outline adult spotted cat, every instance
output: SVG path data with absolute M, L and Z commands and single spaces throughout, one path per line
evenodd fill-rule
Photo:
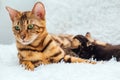
M 69 56 L 71 55 L 66 55 L 66 54 L 63 49 L 62 47 L 61 49 L 61 44 L 65 46 L 68 46 L 68 45 L 66 45 L 66 41 L 64 39 L 63 42 L 59 42 L 61 41 L 55 37 L 56 36 L 50 35 L 47 31 L 46 27 L 45 12 L 45 8 L 42 2 L 37 2 L 34 6 L 32 10 L 33 11 L 29 11 L 21 12 L 17 10 L 13 9 L 9 7 L 6 7 L 6 8 L 9 13 L 12 23 L 12 28 L 16 41 L 18 52 L 18 56 L 20 63 L 20 64 L 24 65 L 26 69 L 35 70 L 33 69 L 41 64 L 44 64 L 57 63 L 61 61 L 62 60 L 66 62 L 70 62 L 74 63 L 77 62 L 81 63 L 82 62 L 95 64 L 95 62 L 88 61 L 88 60 L 75 57 Z

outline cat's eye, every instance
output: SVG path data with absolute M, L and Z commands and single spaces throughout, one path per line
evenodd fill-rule
M 30 26 L 29 24 L 27 28 L 29 29 L 33 29 L 34 25 L 32 24 L 30 24 Z
M 15 26 L 15 30 L 19 31 L 20 29 L 20 27 L 19 26 Z

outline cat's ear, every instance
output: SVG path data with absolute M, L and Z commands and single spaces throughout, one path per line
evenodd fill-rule
M 18 15 L 19 15 L 19 11 L 16 10 L 9 7 L 6 7 L 6 8 L 9 13 L 11 19 L 13 22 Z
M 35 16 L 36 17 L 39 19 L 45 19 L 45 8 L 43 4 L 44 3 L 38 2 L 34 5 L 34 6 L 32 10 L 32 12 Z

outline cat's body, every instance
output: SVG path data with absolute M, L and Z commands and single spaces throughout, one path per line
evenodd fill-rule
M 64 48 L 73 46 L 75 44 L 76 46 L 76 43 L 73 44 L 71 41 L 73 36 L 68 35 L 66 36 L 61 36 L 51 35 L 47 32 L 46 27 L 45 14 L 45 10 L 44 6 L 41 2 L 37 2 L 34 6 L 32 10 L 32 11 L 25 12 L 21 12 L 8 7 L 7 8 L 8 11 L 10 15 L 10 17 L 12 21 L 13 30 L 15 37 L 18 50 L 18 55 L 20 63 L 20 64 L 25 65 L 25 67 L 26 69 L 35 70 L 33 69 L 41 64 L 44 64 L 57 63 L 62 60 L 64 60 L 66 62 L 82 62 L 93 63 L 93 64 L 96 62 L 91 62 L 87 60 L 75 57 L 69 56 L 71 55 L 66 55 L 65 51 L 62 49 Z

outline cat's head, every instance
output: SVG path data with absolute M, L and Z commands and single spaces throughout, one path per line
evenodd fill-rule
M 9 12 L 10 18 L 12 22 L 12 29 L 15 36 L 16 40 L 22 44 L 26 45 L 30 44 L 39 37 L 41 36 L 41 37 L 46 33 L 47 33 L 46 29 L 45 14 L 45 10 L 44 6 L 41 2 L 37 2 L 34 6 L 32 10 L 30 11 L 26 11 L 22 12 L 11 8 L 10 7 L 6 7 L 7 11 Z

